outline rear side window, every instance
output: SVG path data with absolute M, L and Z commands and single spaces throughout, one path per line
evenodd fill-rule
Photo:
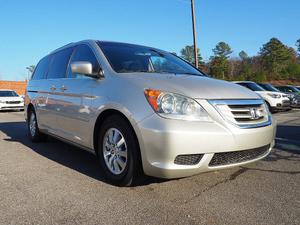
M 63 78 L 66 76 L 66 72 L 70 57 L 73 51 L 73 48 L 69 48 L 65 49 L 53 54 L 52 59 L 52 60 L 47 77 L 47 79 L 50 79 Z
M 36 68 L 33 74 L 31 79 L 33 80 L 37 80 L 44 79 L 46 78 L 46 74 L 49 66 L 50 61 L 50 57 L 48 56 L 47 56 L 42 59 L 41 59 Z
M 100 68 L 100 66 L 93 52 L 88 45 L 80 45 L 78 46 L 77 46 L 71 60 L 71 61 L 70 65 L 72 62 L 81 61 L 86 61 L 92 63 L 93 73 L 96 74 L 99 72 Z M 87 78 L 86 76 L 78 74 L 73 74 L 70 67 L 69 66 L 68 73 L 68 77 L 71 78 Z

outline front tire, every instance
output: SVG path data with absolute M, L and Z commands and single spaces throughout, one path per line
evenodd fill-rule
M 28 114 L 27 126 L 28 128 L 28 135 L 31 141 L 34 142 L 40 142 L 45 140 L 47 136 L 46 135 L 41 133 L 38 127 L 38 124 L 36 114 L 34 110 L 32 109 L 31 109 Z
M 133 130 L 126 120 L 116 114 L 105 119 L 100 129 L 98 143 L 98 157 L 102 168 L 104 172 L 105 176 L 112 184 L 120 186 L 131 186 L 140 173 L 140 169 L 139 148 L 137 140 L 135 134 Z

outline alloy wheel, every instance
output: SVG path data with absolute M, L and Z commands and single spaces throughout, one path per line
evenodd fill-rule
M 34 137 L 36 133 L 36 125 L 37 121 L 36 123 L 36 118 L 34 113 L 31 113 L 29 123 L 29 128 L 31 136 Z
M 104 160 L 108 169 L 115 175 L 118 175 L 122 173 L 125 169 L 126 168 L 128 155 L 127 154 L 127 146 L 125 138 L 119 130 L 115 128 L 111 128 L 106 131 L 106 132 L 103 139 L 103 152 Z

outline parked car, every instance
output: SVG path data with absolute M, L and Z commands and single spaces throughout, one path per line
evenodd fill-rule
M 280 92 L 280 90 L 279 90 L 271 84 L 269 83 L 257 83 L 258 85 L 267 91 L 278 92 Z M 287 97 L 288 95 L 283 93 L 284 97 Z
M 280 85 L 282 86 L 277 86 L 275 87 L 283 92 L 287 93 L 300 94 L 300 92 L 296 87 L 291 85 L 286 85 L 284 86 Z
M 0 89 L 0 111 L 7 110 L 24 110 L 24 101 L 16 92 L 12 90 L 8 90 Z
M 280 94 L 281 94 L 282 97 L 286 97 L 289 98 L 290 102 L 290 107 L 287 107 L 287 110 L 290 110 L 292 107 L 292 103 L 293 103 L 291 95 L 284 93 L 279 90 L 272 85 L 273 84 L 267 83 L 256 83 L 265 90 L 267 91 L 278 92 Z
M 255 93 L 232 83 L 207 77 L 198 70 L 180 58 L 165 51 L 154 48 L 130 44 L 99 41 L 83 41 L 65 46 L 51 53 L 40 60 L 32 77 L 28 84 L 25 100 L 26 104 L 26 116 L 29 138 L 34 142 L 44 140 L 47 134 L 95 153 L 108 180 L 116 185 L 130 185 L 141 172 L 147 175 L 166 178 L 176 178 L 194 175 L 201 172 L 227 168 L 253 162 L 267 156 L 273 147 L 276 125 L 267 109 L 265 102 Z
M 233 83 L 235 83 L 247 88 L 255 92 L 261 96 L 266 102 L 270 111 L 273 112 L 279 110 L 283 110 L 290 109 L 290 101 L 288 97 L 287 96 L 277 92 L 278 91 L 269 91 L 264 89 L 260 86 L 254 82 L 250 81 L 237 81 Z
M 288 94 L 290 99 L 291 99 L 291 106 L 297 108 L 299 108 L 300 106 L 300 97 L 299 90 L 296 88 L 292 86 L 286 85 L 288 86 L 276 86 L 277 89 L 284 93 Z

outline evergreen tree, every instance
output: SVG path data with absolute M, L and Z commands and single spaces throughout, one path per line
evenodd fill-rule
M 218 78 L 220 78 L 225 79 L 225 78 L 228 73 L 229 65 L 228 60 L 229 56 L 232 52 L 231 48 L 230 47 L 227 43 L 223 42 L 219 42 L 213 50 L 214 54 L 214 55 L 211 59 L 210 65 L 211 69 L 211 74 Z
M 279 79 L 281 78 L 281 74 L 287 66 L 288 62 L 292 60 L 293 58 L 293 54 L 290 48 L 289 48 L 276 38 L 271 38 L 270 41 L 263 45 L 263 46 L 260 51 L 260 54 L 262 58 L 262 62 L 265 70 L 266 70 L 269 79 Z
M 300 40 L 299 38 L 296 42 L 297 49 L 299 56 L 300 54 Z
M 181 58 L 182 58 L 187 61 L 194 65 L 195 65 L 194 52 L 194 46 L 192 45 L 188 46 L 186 46 L 182 49 L 180 53 L 181 53 Z M 200 54 L 199 48 L 197 48 L 197 52 L 199 64 L 203 64 L 201 55 Z

